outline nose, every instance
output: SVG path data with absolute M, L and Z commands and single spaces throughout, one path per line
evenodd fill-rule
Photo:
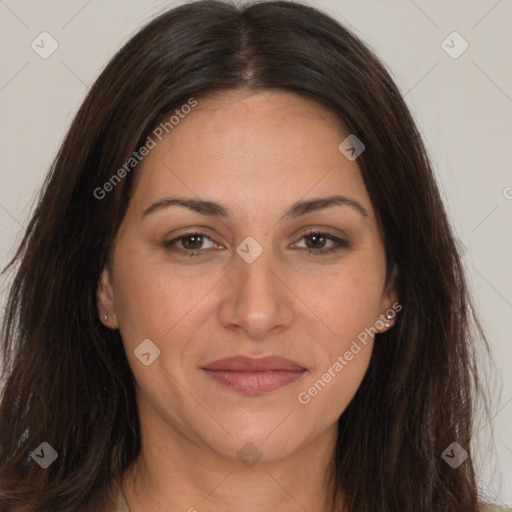
M 292 323 L 294 315 L 293 302 L 293 292 L 288 288 L 283 270 L 277 267 L 270 250 L 265 250 L 253 263 L 248 263 L 235 254 L 232 271 L 226 276 L 226 294 L 218 309 L 219 321 L 226 329 L 243 331 L 246 336 L 256 340 L 263 340 L 270 336 L 287 329 Z

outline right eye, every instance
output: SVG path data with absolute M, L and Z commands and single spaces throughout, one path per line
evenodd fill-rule
M 206 234 L 199 232 L 192 232 L 184 234 L 169 241 L 164 243 L 164 247 L 170 251 L 177 252 L 184 256 L 199 256 L 203 255 L 206 249 L 210 249 L 214 247 L 220 247 Z M 211 243 L 210 247 L 203 248 L 203 245 L 208 239 Z

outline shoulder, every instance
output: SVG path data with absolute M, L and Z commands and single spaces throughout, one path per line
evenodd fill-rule
M 130 510 L 122 493 L 120 493 L 120 494 L 117 506 L 113 512 L 130 512 Z

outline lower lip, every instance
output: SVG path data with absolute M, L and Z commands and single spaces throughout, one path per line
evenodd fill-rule
M 297 381 L 307 370 L 296 371 L 276 370 L 253 372 L 228 371 L 203 369 L 207 374 L 219 382 L 235 390 L 247 395 L 261 395 L 270 392 Z

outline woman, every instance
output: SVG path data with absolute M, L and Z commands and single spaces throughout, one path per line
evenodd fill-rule
M 426 153 L 408 110 L 390 76 L 369 49 L 337 22 L 308 6 L 286 2 L 267 2 L 238 8 L 223 2 L 199 1 L 168 11 L 138 32 L 106 67 L 81 107 L 58 154 L 24 238 L 12 263 L 20 263 L 9 296 L 3 331 L 4 385 L 0 410 L 0 506 L 7 511 L 190 511 L 273 510 L 417 512 L 486 510 L 479 500 L 470 448 L 474 406 L 471 394 L 479 389 L 471 327 L 486 344 L 471 306 L 459 257 Z

